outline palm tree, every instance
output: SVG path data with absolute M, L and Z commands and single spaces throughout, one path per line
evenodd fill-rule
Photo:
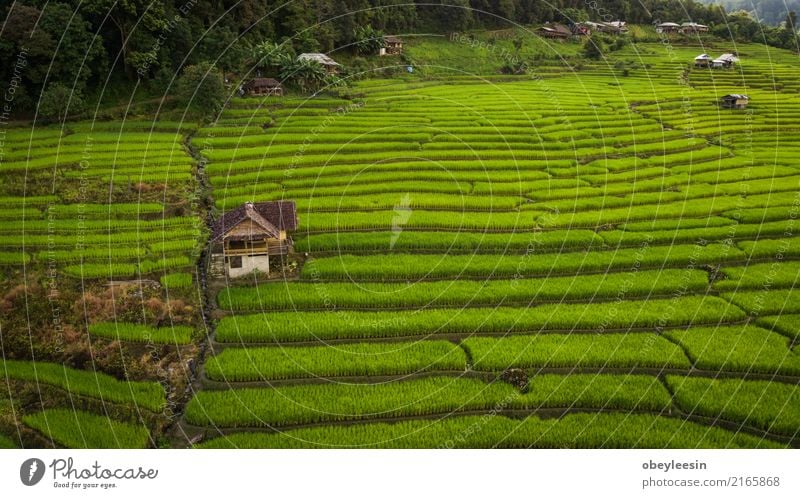
M 322 65 L 315 61 L 307 59 L 301 59 L 292 61 L 282 67 L 280 75 L 284 81 L 290 81 L 297 85 L 304 93 L 311 90 L 317 91 L 326 81 L 327 73 L 325 69 Z
M 265 41 L 253 47 L 252 54 L 255 67 L 269 71 L 279 71 L 282 67 L 293 59 L 292 55 L 284 44 L 279 44 L 269 41 Z

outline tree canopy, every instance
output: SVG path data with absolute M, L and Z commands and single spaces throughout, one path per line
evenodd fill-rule
M 5 21 L 0 32 L 0 59 L 13 63 L 0 65 L 0 77 L 7 88 L 12 79 L 18 83 L 15 108 L 33 110 L 51 83 L 58 83 L 89 98 L 112 84 L 157 84 L 171 81 L 188 66 L 209 62 L 224 73 L 249 73 L 258 69 L 276 74 L 292 65 L 294 54 L 305 52 L 328 52 L 342 49 L 368 55 L 380 48 L 383 34 L 448 33 L 470 29 L 489 29 L 554 21 L 624 20 L 631 24 L 652 24 L 658 21 L 684 22 L 689 20 L 711 25 L 715 34 L 797 50 L 796 17 L 784 8 L 774 28 L 766 27 L 750 16 L 727 16 L 723 7 L 686 0 L 600 0 L 588 3 L 571 0 L 443 0 L 439 2 L 395 0 L 294 0 L 288 3 L 269 0 L 21 0 L 5 3 L 0 9 Z M 314 72 L 303 68 L 309 82 L 315 80 Z M 24 71 L 12 62 L 23 58 Z M 725 0 L 729 6 L 740 0 Z M 771 0 L 763 4 L 778 4 Z

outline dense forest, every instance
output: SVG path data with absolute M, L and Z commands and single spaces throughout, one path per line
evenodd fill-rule
M 308 51 L 328 51 L 358 46 L 357 33 L 439 33 L 555 21 L 588 20 L 601 21 L 624 20 L 631 24 L 651 24 L 663 21 L 683 22 L 690 20 L 711 25 L 713 34 L 726 38 L 739 38 L 796 50 L 797 40 L 794 30 L 764 27 L 746 15 L 726 16 L 723 7 L 686 0 L 645 0 L 634 2 L 619 0 L 556 0 L 548 3 L 537 0 L 445 0 L 410 3 L 405 0 L 296 0 L 287 2 L 268 0 L 23 0 L 6 5 L 2 13 L 4 20 L 0 34 L 0 60 L 6 61 L 0 70 L 4 88 L 14 89 L 14 112 L 25 112 L 42 106 L 57 107 L 68 99 L 73 109 L 80 107 L 81 98 L 137 84 L 142 88 L 164 89 L 186 65 L 213 64 L 223 72 L 237 73 L 275 55 L 277 49 L 285 56 Z

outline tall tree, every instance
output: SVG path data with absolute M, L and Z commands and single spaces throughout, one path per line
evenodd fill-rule
M 119 49 L 121 51 L 123 66 L 126 72 L 132 74 L 135 68 L 133 61 L 139 62 L 145 53 L 149 53 L 153 48 L 159 35 L 165 33 L 169 28 L 167 13 L 170 9 L 171 4 L 170 0 L 84 0 L 81 5 L 85 12 L 92 15 L 95 20 L 95 25 L 100 26 L 107 19 L 118 33 Z

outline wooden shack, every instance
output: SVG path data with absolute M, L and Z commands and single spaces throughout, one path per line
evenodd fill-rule
M 384 47 L 380 48 L 379 55 L 384 56 L 401 55 L 403 50 L 403 42 L 401 38 L 394 36 L 384 36 Z
M 729 94 L 722 97 L 720 102 L 722 107 L 726 108 L 735 109 L 745 109 L 747 106 L 750 98 L 746 95 L 740 94 Z
M 710 66 L 712 59 L 709 55 L 704 53 L 694 58 L 694 63 L 695 67 L 702 68 L 706 68 Z
M 283 96 L 283 89 L 281 83 L 277 80 L 273 78 L 264 78 L 258 77 L 250 80 L 244 84 L 243 88 L 245 93 L 252 96 Z
M 210 240 L 211 250 L 211 267 L 209 273 L 213 276 L 224 276 L 235 278 L 258 271 L 268 274 L 270 256 L 284 256 L 292 251 L 292 241 L 287 232 L 295 230 L 298 224 L 295 201 L 271 201 L 270 202 L 246 203 L 222 215 L 214 224 Z
M 715 59 L 712 61 L 711 66 L 713 68 L 730 68 L 734 66 L 740 59 L 731 53 L 726 53 Z
M 679 32 L 681 27 L 679 24 L 671 22 L 664 22 L 656 25 L 656 32 L 660 34 L 664 34 L 675 33 Z
M 338 74 L 340 68 L 340 64 L 325 54 L 319 53 L 303 53 L 298 56 L 298 60 L 310 60 L 318 63 L 322 65 L 325 69 L 328 74 Z
M 683 34 L 693 34 L 706 33 L 710 30 L 708 26 L 692 22 L 683 22 L 680 27 L 680 32 Z
M 600 23 L 601 25 L 605 25 L 607 28 L 606 32 L 609 32 L 615 34 L 619 34 L 624 33 L 628 31 L 627 24 L 625 21 L 616 20 L 618 21 L 604 22 Z
M 555 23 L 556 24 L 546 25 L 538 28 L 537 33 L 544 38 L 553 39 L 563 40 L 568 38 L 573 35 L 569 28 L 561 24 Z

